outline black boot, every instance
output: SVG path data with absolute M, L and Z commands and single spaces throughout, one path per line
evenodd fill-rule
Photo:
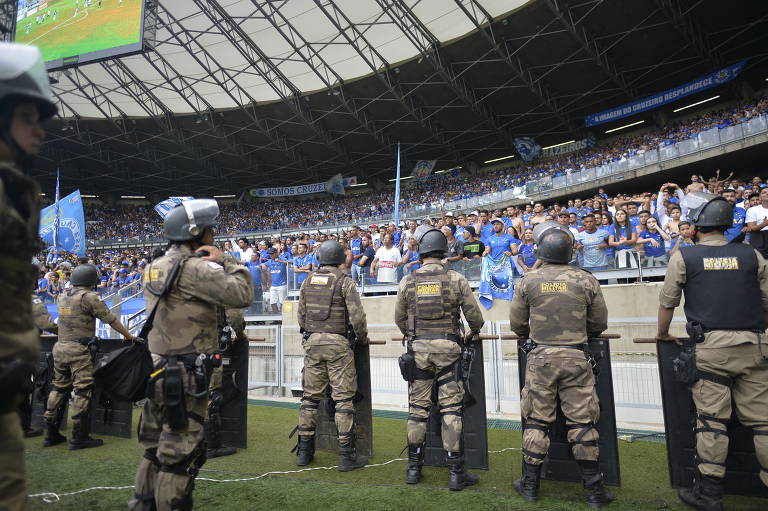
M 297 456 L 297 466 L 305 466 L 311 463 L 314 457 L 315 449 L 315 439 L 314 435 L 298 435 L 298 443 L 296 448 Z
M 40 428 L 30 428 L 25 430 L 24 431 L 24 437 L 27 438 L 35 437 L 40 436 L 43 434 L 43 430 Z
M 217 423 L 209 419 L 204 424 L 204 435 L 206 440 L 207 448 L 206 454 L 208 459 L 232 455 L 236 453 L 237 449 L 233 447 L 223 445 L 221 438 L 220 423 Z
M 461 452 L 447 452 L 447 461 L 449 469 L 449 489 L 452 491 L 461 491 L 464 487 L 473 485 L 479 482 L 479 477 L 469 472 L 465 471 L 464 464 L 464 458 Z
M 690 488 L 682 488 L 678 490 L 678 495 L 683 502 L 692 508 L 704 511 L 723 511 L 722 501 L 723 487 L 723 479 L 711 476 L 703 475 L 697 472 L 695 479 L 694 486 Z
M 57 445 L 63 443 L 67 441 L 66 437 L 60 434 L 59 430 L 60 422 L 56 420 L 46 420 L 45 423 L 46 430 L 46 434 L 44 440 L 43 447 L 47 447 Z
M 86 413 L 82 413 L 79 421 L 73 424 L 72 437 L 69 443 L 69 450 L 76 450 L 103 446 L 103 440 L 93 438 L 89 436 L 90 426 L 90 416 Z
M 368 459 L 367 457 L 357 455 L 353 440 L 346 442 L 339 442 L 339 460 L 338 471 L 345 472 L 357 469 L 367 465 Z
M 523 474 L 521 478 L 514 481 L 513 485 L 518 494 L 520 494 L 527 502 L 536 502 L 538 499 L 538 494 L 540 479 L 541 465 L 532 465 L 524 462 Z
M 589 508 L 600 508 L 606 506 L 615 499 L 612 492 L 604 486 L 603 480 L 603 476 L 599 469 L 599 463 L 595 461 L 576 460 L 582 472 L 581 473 L 584 486 L 587 490 L 587 495 L 585 500 Z
M 408 484 L 417 484 L 421 478 L 421 470 L 423 465 L 424 453 L 424 444 L 414 445 L 416 444 L 408 444 L 408 464 L 406 471 L 405 482 Z

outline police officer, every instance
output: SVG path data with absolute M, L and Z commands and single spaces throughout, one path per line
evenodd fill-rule
M 762 255 L 748 245 L 728 242 L 723 233 L 733 225 L 733 207 L 726 199 L 692 192 L 686 199 L 690 210 L 687 217 L 696 225 L 696 245 L 683 248 L 671 256 L 660 297 L 659 320 L 657 338 L 661 340 L 675 340 L 668 332 L 674 311 L 685 292 L 685 314 L 692 332 L 699 330 L 703 335 L 694 334 L 697 379 L 691 388 L 697 414 L 696 437 L 696 471 L 693 487 L 678 490 L 681 500 L 695 509 L 720 511 L 729 441 L 725 426 L 732 414 L 732 404 L 739 422 L 752 428 L 756 455 L 761 466 L 760 480 L 768 486 L 768 362 L 765 357 L 768 353 L 761 345 L 766 327 L 765 315 L 768 310 L 768 270 Z
M 46 435 L 43 446 L 48 447 L 67 441 L 65 437 L 59 433 L 60 422 L 63 414 L 59 411 L 74 388 L 74 397 L 72 401 L 72 437 L 68 448 L 72 450 L 102 446 L 103 441 L 89 437 L 90 421 L 90 403 L 95 385 L 94 381 L 95 359 L 98 338 L 94 337 L 97 318 L 110 326 L 127 339 L 134 338 L 100 299 L 98 294 L 93 290 L 100 277 L 97 268 L 91 264 L 82 264 L 73 269 L 70 281 L 73 287 L 61 293 L 57 299 L 59 334 L 58 339 L 53 348 L 54 372 L 51 391 L 49 395 L 45 412 L 43 416 L 46 424 Z
M 146 451 L 137 471 L 135 482 L 135 494 L 128 504 L 129 509 L 166 511 L 192 509 L 192 495 L 195 477 L 206 459 L 203 427 L 208 406 L 209 381 L 213 368 L 220 363 L 217 329 L 217 307 L 247 308 L 253 298 L 252 279 L 246 267 L 227 260 L 219 249 L 213 245 L 214 229 L 219 213 L 217 201 L 209 199 L 197 199 L 183 202 L 167 214 L 164 220 L 164 235 L 171 243 L 165 254 L 149 263 L 144 273 L 144 294 L 151 328 L 147 341 L 155 366 L 148 388 L 148 397 L 143 409 L 138 432 L 139 445 Z
M 53 116 L 56 110 L 48 82 L 48 76 L 39 51 L 34 47 L 0 42 L 0 220 L 0 237 L 3 241 L 3 254 L 0 258 L 0 281 L 2 288 L 0 295 L 0 509 L 16 510 L 24 508 L 26 496 L 26 479 L 24 465 L 24 442 L 16 408 L 26 389 L 39 352 L 39 337 L 33 321 L 29 291 L 33 287 L 36 270 L 30 262 L 39 249 L 38 242 L 40 192 L 37 182 L 23 174 L 31 170 L 33 157 L 40 151 L 44 133 L 40 124 Z
M 424 265 L 400 281 L 395 312 L 395 322 L 407 341 L 407 353 L 401 359 L 403 375 L 409 382 L 409 412 L 407 426 L 409 458 L 405 479 L 407 484 L 417 484 L 421 478 L 427 424 L 432 401 L 433 387 L 437 385 L 437 398 L 442 418 L 442 440 L 449 468 L 449 487 L 456 492 L 479 481 L 479 477 L 464 470 L 462 427 L 464 384 L 460 375 L 459 363 L 463 347 L 461 311 L 467 321 L 471 332 L 468 338 L 475 337 L 485 322 L 465 276 L 447 268 L 442 262 L 448 247 L 446 236 L 439 230 L 423 224 L 413 233 Z
M 600 412 L 592 369 L 585 352 L 587 338 L 599 336 L 607 327 L 607 309 L 598 282 L 589 272 L 569 266 L 573 250 L 573 236 L 567 229 L 551 221 L 536 227 L 537 256 L 544 264 L 539 268 L 526 274 L 518 285 L 510 309 L 510 329 L 522 338 L 530 338 L 536 346 L 527 355 L 525 386 L 521 393 L 521 416 L 525 422 L 522 444 L 524 471 L 522 477 L 514 482 L 515 489 L 525 500 L 537 501 L 541 467 L 550 446 L 550 429 L 555 420 L 558 399 L 566 419 L 567 437 L 587 491 L 586 503 L 596 509 L 613 501 L 612 493 L 603 485 L 602 475 L 599 470 L 598 433 L 595 427 Z
M 314 457 L 316 419 L 319 403 L 325 396 L 327 384 L 331 386 L 331 398 L 335 404 L 335 423 L 338 431 L 339 451 L 339 471 L 345 472 L 367 465 L 367 458 L 356 454 L 355 445 L 355 413 L 353 399 L 357 391 L 357 376 L 354 361 L 354 347 L 351 343 L 350 326 L 358 343 L 367 344 L 368 340 L 366 317 L 354 281 L 345 277 L 341 270 L 346 262 L 346 254 L 341 244 L 336 240 L 323 241 L 318 250 L 319 268 L 306 279 L 301 285 L 298 313 L 298 323 L 304 334 L 303 346 L 305 353 L 302 381 L 303 393 L 298 422 L 297 465 L 302 466 L 309 464 Z

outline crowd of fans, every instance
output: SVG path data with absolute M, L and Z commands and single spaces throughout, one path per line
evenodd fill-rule
M 540 159 L 528 165 L 522 164 L 487 172 L 473 177 L 461 174 L 455 179 L 446 173 L 433 175 L 425 181 L 410 180 L 403 188 L 401 194 L 401 207 L 420 205 L 436 207 L 445 202 L 474 197 L 525 185 L 526 182 L 548 176 L 556 177 L 631 157 L 662 145 L 668 145 L 686 140 L 707 129 L 728 127 L 768 112 L 768 99 L 762 98 L 748 104 L 721 109 L 672 123 L 663 128 L 632 136 L 615 139 L 601 145 L 549 159 Z M 222 204 L 220 232 L 229 234 L 328 226 L 343 223 L 364 223 L 366 219 L 390 215 L 393 211 L 392 189 L 379 192 L 332 197 L 301 199 L 246 201 L 236 204 Z M 102 206 L 86 205 L 87 233 L 89 240 L 112 239 L 136 239 L 143 240 L 160 238 L 162 233 L 160 219 L 150 206 Z

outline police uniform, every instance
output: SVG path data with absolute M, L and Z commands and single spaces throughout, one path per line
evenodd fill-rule
M 768 486 L 768 363 L 762 356 L 758 343 L 765 329 L 764 315 L 768 308 L 768 269 L 762 256 L 750 246 L 738 243 L 729 244 L 723 235 L 712 234 L 690 247 L 685 247 L 671 257 L 660 297 L 660 306 L 670 310 L 678 306 L 684 291 L 685 295 L 685 314 L 688 321 L 702 324 L 704 332 L 704 341 L 695 345 L 695 357 L 700 379 L 693 384 L 692 395 L 697 414 L 696 437 L 697 464 L 700 474 L 721 480 L 724 476 L 729 441 L 725 426 L 734 411 L 740 423 L 753 429 L 755 449 L 761 467 L 760 478 Z
M 602 476 L 598 469 L 598 432 L 595 426 L 599 418 L 600 411 L 593 372 L 585 351 L 588 338 L 599 336 L 607 327 L 607 308 L 598 282 L 589 272 L 567 265 L 572 251 L 572 235 L 555 227 L 553 233 L 561 239 L 562 258 L 553 265 L 554 260 L 546 257 L 543 251 L 554 237 L 541 234 L 538 255 L 545 263 L 539 268 L 525 274 L 517 286 L 510 308 L 510 329 L 521 338 L 530 338 L 537 346 L 527 354 L 525 385 L 521 392 L 521 416 L 525 422 L 522 443 L 525 473 L 515 484 L 516 491 L 529 501 L 536 501 L 541 467 L 550 446 L 549 434 L 551 426 L 555 421 L 558 401 L 566 419 L 567 437 L 588 491 L 587 503 L 598 507 L 613 499 L 609 494 L 603 495 Z
M 163 256 L 150 263 L 144 273 L 146 307 L 148 312 L 156 308 L 152 328 L 148 336 L 148 344 L 155 366 L 148 397 L 143 408 L 138 431 L 138 440 L 145 453 L 136 474 L 134 498 L 129 502 L 129 509 L 156 509 L 160 511 L 172 509 L 191 509 L 194 479 L 206 458 L 203 427 L 208 406 L 208 377 L 210 373 L 209 358 L 199 355 L 211 355 L 218 351 L 217 320 L 217 307 L 244 308 L 252 302 L 253 284 L 247 268 L 224 259 L 221 264 L 194 257 L 188 244 L 173 244 Z M 165 282 L 176 264 L 180 265 L 174 282 Z M 160 297 L 151 291 L 157 288 L 168 291 Z M 200 370 L 206 375 L 200 382 Z M 197 366 L 202 361 L 205 367 Z
M 463 326 L 460 315 L 462 311 L 472 333 L 478 333 L 484 324 L 484 319 L 466 278 L 433 259 L 404 278 L 399 285 L 395 313 L 395 323 L 408 341 L 408 352 L 415 360 L 416 373 L 409 385 L 409 412 L 407 424 L 407 433 L 409 448 L 409 466 L 406 472 L 406 482 L 413 485 L 419 481 L 429 413 L 432 405 L 433 386 L 437 385 L 437 400 L 442 418 L 441 439 L 448 458 L 452 490 L 461 490 L 464 486 L 478 482 L 476 476 L 463 471 L 462 422 L 464 387 L 461 377 L 457 378 L 458 364 L 461 355 Z M 428 235 L 443 236 L 438 230 L 431 229 Z M 422 241 L 427 234 L 419 233 Z
M 336 404 L 334 419 L 338 432 L 340 470 L 345 471 L 363 466 L 367 459 L 357 456 L 354 449 L 354 406 L 353 399 L 357 391 L 357 378 L 353 349 L 347 336 L 350 325 L 359 343 L 368 343 L 366 317 L 354 281 L 348 278 L 335 266 L 323 265 L 302 283 L 298 308 L 298 322 L 305 336 L 302 343 L 305 354 L 302 375 L 303 393 L 298 424 L 299 442 L 297 446 L 298 464 L 302 466 L 310 463 L 314 450 L 314 437 L 319 403 L 325 398 L 326 387 L 330 384 L 332 401 Z M 327 241 L 322 244 L 337 245 L 335 241 Z

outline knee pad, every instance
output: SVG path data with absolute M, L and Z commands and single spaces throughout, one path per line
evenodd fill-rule
M 205 441 L 201 441 L 187 457 L 181 461 L 174 464 L 162 464 L 160 467 L 160 472 L 173 473 L 173 474 L 187 476 L 192 478 L 196 477 L 200 469 L 207 460 L 206 453 L 206 446 Z

